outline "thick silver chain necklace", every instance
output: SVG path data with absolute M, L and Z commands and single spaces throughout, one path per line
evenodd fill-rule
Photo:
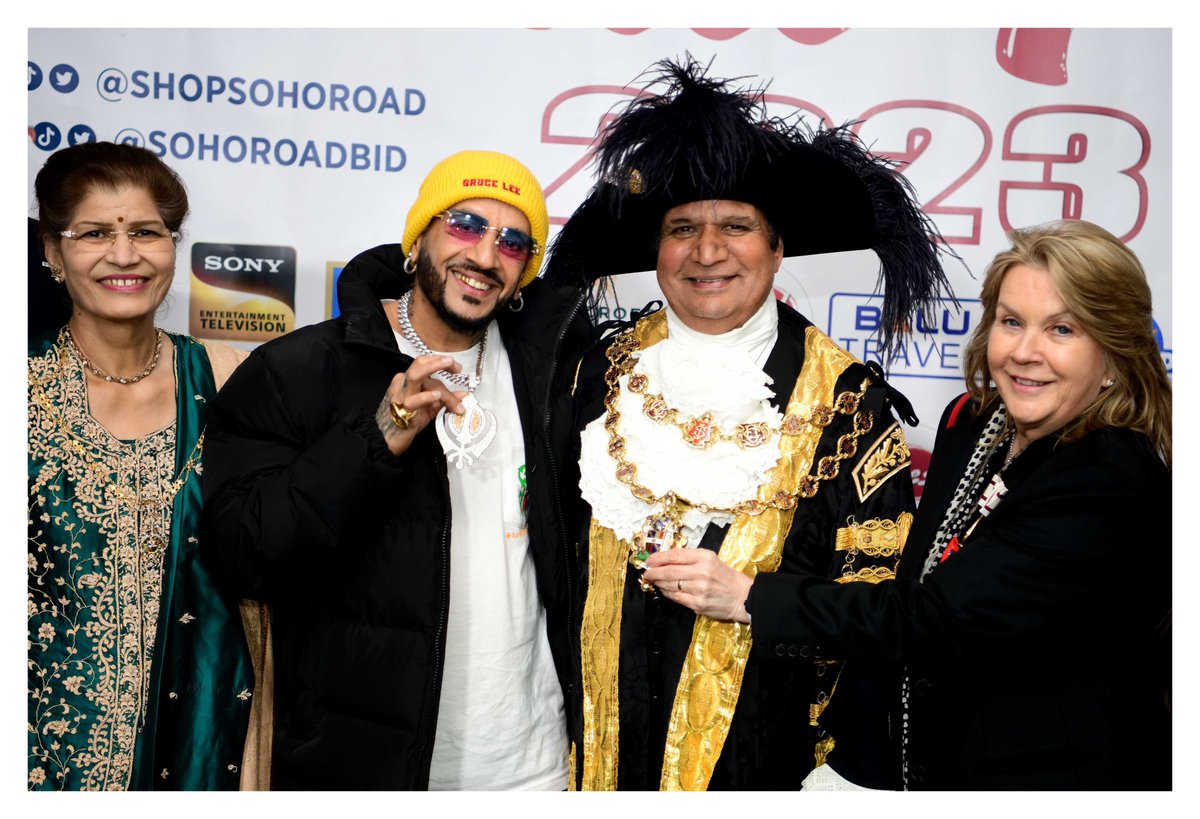
M 412 291 L 408 290 L 397 302 L 397 317 L 403 336 L 411 344 L 423 355 L 431 355 L 435 354 L 423 341 L 413 327 L 411 319 L 411 307 Z M 474 377 L 465 372 L 453 373 L 443 370 L 436 372 L 435 376 L 473 392 L 482 379 L 484 358 L 487 340 L 486 330 L 479 345 Z
M 462 401 L 464 411 L 462 415 L 447 412 L 443 405 L 434 421 L 436 432 L 449 461 L 458 469 L 469 466 L 482 455 L 494 438 L 497 430 L 497 422 L 493 413 L 480 405 L 474 393 L 481 381 L 487 340 L 486 329 L 480 342 L 474 375 L 468 377 L 465 373 L 451 373 L 443 370 L 433 374 L 469 391 Z M 397 318 L 404 338 L 423 355 L 434 354 L 421 339 L 412 325 L 410 312 L 412 293 L 410 289 L 397 302 Z

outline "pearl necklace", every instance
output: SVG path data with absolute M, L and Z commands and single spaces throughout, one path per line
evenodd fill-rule
M 1003 462 L 1000 472 L 1007 468 L 1019 452 L 1015 447 L 1016 439 L 1015 431 L 1009 439 L 1007 450 Z
M 161 329 L 155 327 L 156 340 L 155 347 L 150 361 L 140 374 L 127 378 L 115 376 L 108 374 L 95 365 L 84 352 L 72 335 L 69 324 L 62 331 L 65 340 L 75 357 L 95 375 L 107 382 L 125 385 L 139 382 L 150 375 L 154 370 L 159 362 L 161 353 L 163 336 Z

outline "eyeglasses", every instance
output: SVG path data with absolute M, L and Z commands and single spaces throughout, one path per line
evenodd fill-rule
M 59 233 L 62 237 L 74 240 L 79 248 L 88 251 L 106 251 L 115 244 L 117 235 L 125 234 L 133 247 L 140 252 L 148 252 L 163 251 L 173 247 L 181 238 L 180 232 L 150 227 L 140 227 L 127 230 L 113 230 L 94 228 L 83 231 L 66 230 Z
M 532 255 L 538 255 L 541 251 L 534 237 L 513 228 L 490 226 L 487 219 L 466 211 L 450 209 L 433 217 L 443 221 L 448 234 L 458 240 L 474 244 L 480 241 L 488 231 L 497 231 L 495 246 L 500 254 L 518 261 L 525 261 Z

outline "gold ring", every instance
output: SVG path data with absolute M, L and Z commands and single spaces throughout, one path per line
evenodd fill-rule
M 417 414 L 415 411 L 411 411 L 405 408 L 400 404 L 393 401 L 390 408 L 392 420 L 397 427 L 402 430 L 407 430 L 412 420 Z

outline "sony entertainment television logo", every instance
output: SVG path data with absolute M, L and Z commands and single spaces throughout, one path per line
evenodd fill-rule
M 203 338 L 261 342 L 289 332 L 295 327 L 296 252 L 293 247 L 196 242 L 192 247 L 191 291 L 189 316 L 191 334 Z

